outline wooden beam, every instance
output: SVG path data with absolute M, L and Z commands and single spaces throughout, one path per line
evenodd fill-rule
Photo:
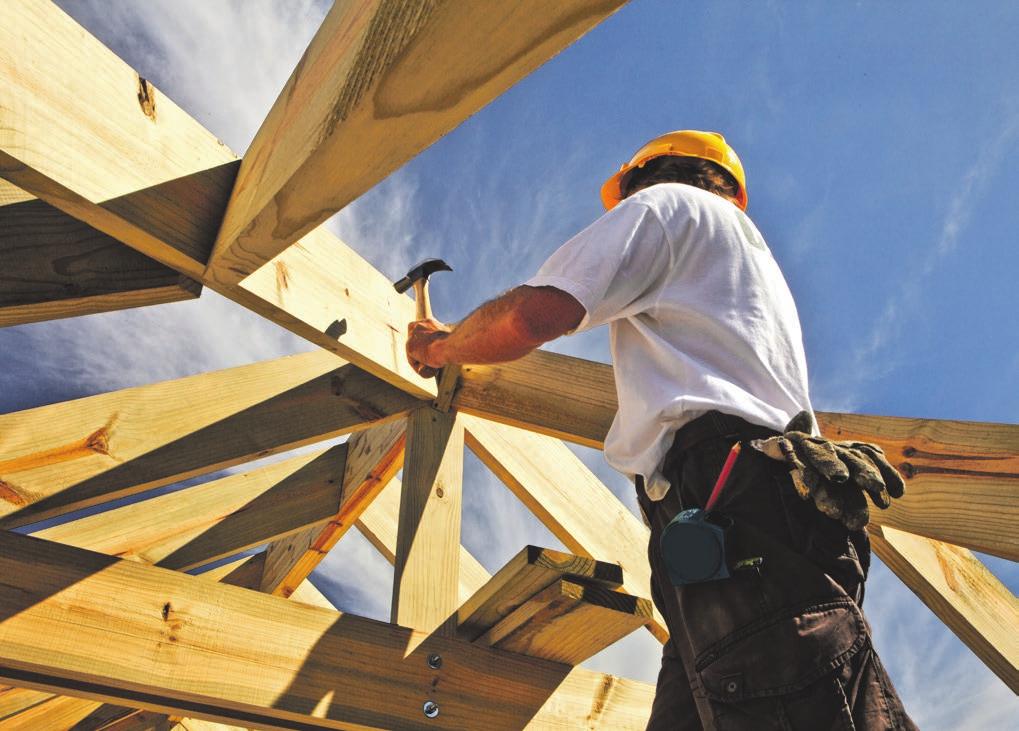
M 614 418 L 618 405 L 612 367 L 603 363 L 538 350 L 518 360 L 502 364 L 462 366 L 460 377 L 462 385 L 453 398 L 453 408 L 466 413 L 599 449 L 603 448 L 604 438 Z
M 481 636 L 476 643 L 573 665 L 579 664 L 647 623 L 651 614 L 651 600 L 637 597 L 578 579 L 557 579 L 552 584 L 529 598 Z
M 77 219 L 200 282 L 240 163 L 230 150 L 57 7 L 45 0 L 0 4 L 0 96 L 7 100 L 0 126 L 0 176 Z M 406 325 L 415 315 L 410 297 L 397 295 L 386 278 L 324 228 L 318 228 L 268 263 L 240 286 L 211 282 L 211 288 L 287 329 L 422 398 L 435 396 L 435 382 L 417 377 L 402 354 Z
M 371 504 L 382 489 L 402 466 L 405 440 L 405 428 L 402 420 L 384 424 L 352 436 L 347 445 L 347 455 L 342 477 L 342 488 L 336 510 L 326 523 L 314 526 L 272 543 L 266 551 L 266 564 L 260 587 L 262 591 L 286 597 L 305 580 L 325 556 Z
M 873 550 L 884 563 L 1015 693 L 1019 693 L 1019 634 L 1015 631 L 1019 624 L 1019 600 L 969 550 L 885 526 L 870 530 Z
M 401 416 L 419 401 L 339 360 L 329 353 L 318 351 L 22 411 L 0 416 L 0 527 L 17 526 L 253 459 L 326 439 Z
M 202 287 L 199 283 L 155 261 L 42 201 L 33 199 L 0 206 L 0 258 L 4 263 L 0 276 L 0 327 L 193 299 L 199 296 Z
M 11 717 L 21 713 L 53 698 L 53 694 L 42 691 L 6 686 L 2 686 L 0 690 L 0 723 Z
M 194 568 L 315 526 L 320 527 L 336 513 L 339 503 L 347 446 L 342 444 L 327 450 L 297 456 L 249 472 L 233 475 L 54 526 L 34 533 L 38 537 L 99 552 L 179 570 Z
M 832 439 L 870 441 L 881 445 L 890 460 L 906 477 L 906 494 L 887 510 L 871 510 L 871 522 L 1019 562 L 1019 425 L 822 413 L 818 417 L 823 433 Z
M 647 558 L 649 531 L 575 455 L 560 440 L 470 416 L 464 415 L 468 446 L 489 468 L 571 552 L 604 561 L 619 562 L 626 580 L 622 589 L 637 596 L 650 596 L 650 568 Z M 647 628 L 662 642 L 667 641 L 668 633 L 664 619 L 655 609 L 654 620 Z M 576 510 L 578 505 L 585 506 L 583 511 Z
M 1019 560 L 1019 425 L 817 412 L 822 433 L 833 439 L 875 442 L 883 447 L 890 459 L 906 476 L 907 494 L 887 511 L 872 510 L 872 521 L 1013 560 Z M 502 423 L 600 448 L 618 407 L 611 365 L 538 351 L 518 361 L 490 366 L 463 366 L 463 385 L 454 399 L 454 408 Z
M 422 407 L 408 415 L 406 453 L 395 556 L 391 615 L 393 623 L 447 636 L 455 635 L 458 600 L 464 436 L 463 424 L 452 414 L 440 412 L 430 407 Z
M 623 571 L 618 564 L 598 561 L 528 544 L 517 554 L 482 587 L 459 608 L 457 614 L 457 639 L 473 642 L 533 596 L 565 576 L 578 577 L 614 589 L 623 584 Z
M 401 503 L 402 483 L 394 477 L 375 499 L 356 524 L 361 532 L 391 564 L 395 564 L 400 502 Z M 492 577 L 474 556 L 461 545 L 459 560 L 460 565 L 458 602 L 461 604 L 466 601 Z
M 624 4 L 625 0 L 522 0 L 512 3 L 466 3 L 407 0 L 397 3 L 380 0 L 354 0 L 333 6 L 255 137 L 243 161 L 209 266 L 212 277 L 233 283 L 250 274 L 514 84 Z
M 442 722 L 447 727 L 501 729 L 570 727 L 583 718 L 590 728 L 643 729 L 654 691 L 650 686 L 530 657 L 476 646 L 384 623 L 289 602 L 281 598 L 211 583 L 201 578 L 109 557 L 8 532 L 0 537 L 0 680 L 17 684 L 227 723 L 268 728 L 357 728 L 433 729 L 435 724 L 421 713 L 427 699 L 438 705 Z M 442 658 L 441 669 L 430 669 L 427 659 L 435 653 Z

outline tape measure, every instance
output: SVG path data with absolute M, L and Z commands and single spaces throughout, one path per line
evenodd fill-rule
M 714 512 L 713 508 L 725 486 L 740 451 L 740 443 L 736 442 L 730 451 L 704 509 L 696 508 L 681 511 L 671 520 L 662 533 L 661 546 L 663 561 L 673 585 L 679 586 L 723 579 L 731 577 L 727 561 L 727 537 L 733 523 L 732 519 L 722 513 Z

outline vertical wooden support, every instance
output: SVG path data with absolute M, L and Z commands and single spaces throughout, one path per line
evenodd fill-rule
M 393 591 L 392 619 L 394 623 L 431 633 L 436 630 L 444 636 L 454 637 L 459 599 L 458 593 L 464 429 L 455 414 L 442 413 L 430 407 L 422 407 L 408 417 L 407 440 L 400 508 Z

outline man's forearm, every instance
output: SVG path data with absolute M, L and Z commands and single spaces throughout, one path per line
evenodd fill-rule
M 441 360 L 446 363 L 492 363 L 513 360 L 522 357 L 544 342 L 540 328 L 535 328 L 526 315 L 526 301 L 528 294 L 525 288 L 518 287 L 480 306 L 452 330 L 448 336 L 438 341 L 432 346 Z

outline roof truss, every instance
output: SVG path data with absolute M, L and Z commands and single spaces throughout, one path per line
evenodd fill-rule
M 643 728 L 653 690 L 642 684 L 569 668 L 591 650 L 573 628 L 602 625 L 611 639 L 643 624 L 664 641 L 665 625 L 647 606 L 646 530 L 559 440 L 600 448 L 617 403 L 611 366 L 544 352 L 498 366 L 463 366 L 452 393 L 452 411 L 430 407 L 437 386 L 411 372 L 402 355 L 402 338 L 414 308 L 379 272 L 319 224 L 621 5 L 623 0 L 527 2 L 506 5 L 351 0 L 334 6 L 242 161 L 192 118 L 46 0 L 23 0 L 0 9 L 0 81 L 7 104 L 0 108 L 0 247 L 46 285 L 0 292 L 0 325 L 42 320 L 194 296 L 203 283 L 322 348 L 310 353 L 0 416 L 0 528 L 14 528 L 348 433 L 349 442 L 46 529 L 33 538 L 0 529 L 0 568 L 15 580 L 0 586 L 0 678 L 23 687 L 0 687 L 0 716 L 6 727 L 105 714 L 122 728 L 151 726 L 158 711 L 193 731 L 212 721 L 267 727 L 439 727 L 421 713 L 426 699 L 440 705 L 440 726 L 557 728 L 581 721 L 598 728 Z M 827 435 L 879 442 L 908 477 L 907 498 L 875 516 L 875 551 L 1012 689 L 1017 691 L 1016 600 L 967 549 L 1019 560 L 1019 426 L 837 414 L 819 414 Z M 493 579 L 459 544 L 459 462 L 465 443 L 576 556 L 560 562 L 613 562 L 622 568 L 617 585 L 587 585 L 516 559 Z M 396 566 L 392 625 L 286 602 L 279 595 L 322 605 L 306 577 L 353 524 Z M 458 616 L 490 594 L 504 607 L 471 643 Z M 266 550 L 192 578 L 179 572 L 264 544 Z M 58 263 L 103 261 L 103 277 L 72 276 Z M 99 701 L 149 709 L 140 715 Z M 74 623 L 75 641 L 55 641 Z M 392 479 L 406 460 L 405 481 Z

